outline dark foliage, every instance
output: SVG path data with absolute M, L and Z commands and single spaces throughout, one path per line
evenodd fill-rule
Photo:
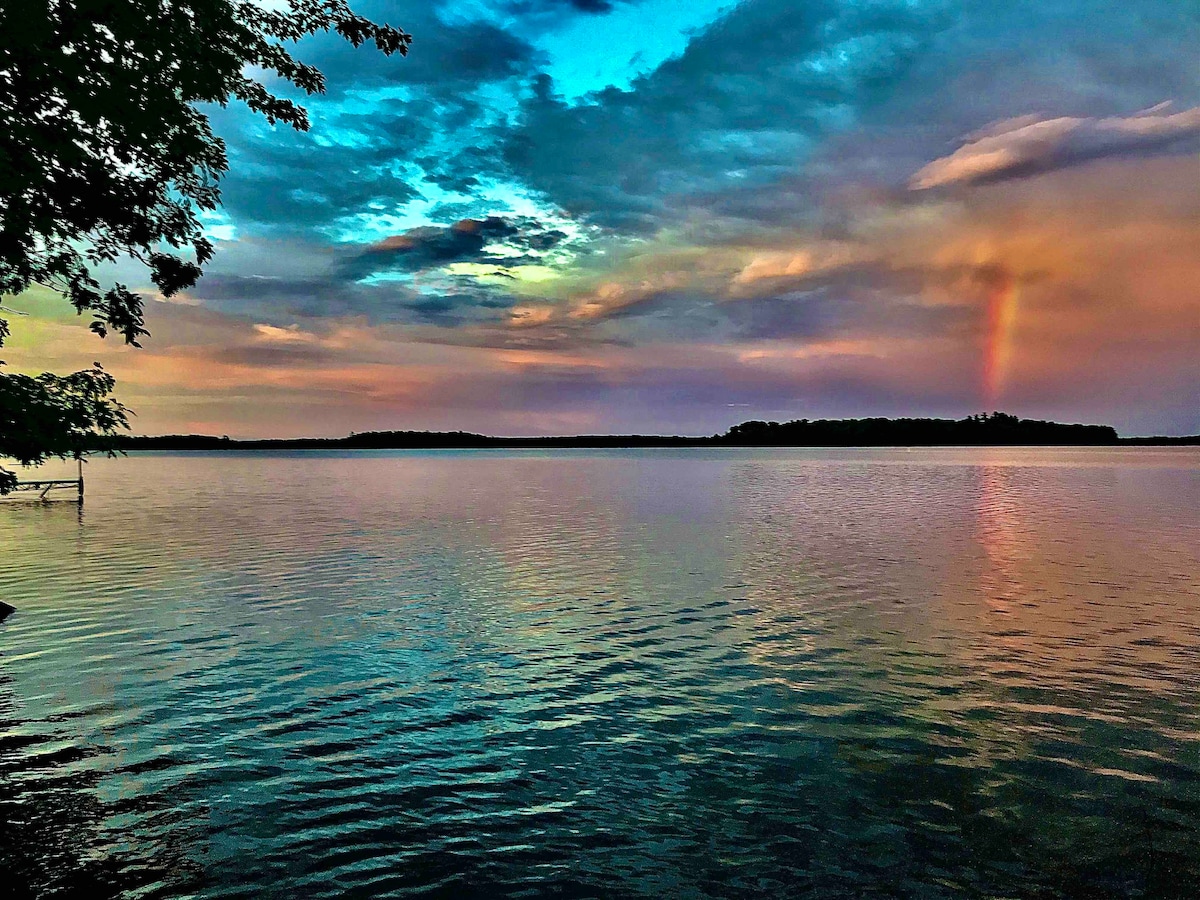
M 220 204 L 219 180 L 228 167 L 225 148 L 196 104 L 240 100 L 269 120 L 304 130 L 309 126 L 304 109 L 244 73 L 251 68 L 278 77 L 311 95 L 325 89 L 321 72 L 292 58 L 286 46 L 311 33 L 334 31 L 355 46 L 371 41 L 385 54 L 406 54 L 411 38 L 401 30 L 356 16 L 345 0 L 290 0 L 285 11 L 270 10 L 248 0 L 20 0 L 0 5 L 0 293 L 16 294 L 35 283 L 51 286 L 93 318 L 91 328 L 102 336 L 114 330 L 134 345 L 146 333 L 141 298 L 119 283 L 105 291 L 89 271 L 95 265 L 128 256 L 145 263 L 155 284 L 166 297 L 194 284 L 213 252 L 198 216 Z
M 52 457 L 63 458 L 78 457 L 98 450 L 111 452 L 115 450 L 114 438 L 120 429 L 128 428 L 127 409 L 109 396 L 114 388 L 114 378 L 97 366 L 62 377 L 47 373 L 37 376 L 10 374 L 0 376 L 0 457 L 14 459 L 22 465 L 37 465 Z M 14 473 L 0 469 L 0 494 L 10 493 L 17 481 Z
M 735 426 L 724 434 L 705 437 L 641 435 L 593 435 L 550 437 L 494 437 L 464 432 L 428 432 L 396 431 L 359 433 L 343 438 L 309 438 L 240 441 L 201 435 L 176 435 L 156 437 L 121 437 L 118 446 L 130 450 L 228 450 L 530 448 L 574 448 L 748 446 L 903 446 L 966 445 L 1112 445 L 1122 441 L 1111 426 L 1073 425 L 1022 419 L 1002 413 L 969 417 L 961 420 L 883 418 L 809 421 L 803 420 L 785 423 L 753 421 Z
M 786 423 L 751 421 L 733 427 L 720 441 L 727 444 L 763 446 L 911 446 L 934 445 L 1105 445 L 1118 443 L 1118 433 L 1110 426 L 1067 424 L 1025 419 L 999 412 L 972 416 L 959 420 L 912 418 L 891 419 L 877 418 L 839 420 L 799 420 Z

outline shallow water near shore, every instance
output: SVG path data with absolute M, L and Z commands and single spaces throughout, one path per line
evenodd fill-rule
M 1193 448 L 947 449 L 905 450 L 698 450 L 144 454 L 87 464 L 87 503 L 0 505 L 0 599 L 18 608 L 0 627 L 0 874 L 15 896 L 307 897 L 406 896 L 1194 897 L 1200 887 L 1200 452 Z

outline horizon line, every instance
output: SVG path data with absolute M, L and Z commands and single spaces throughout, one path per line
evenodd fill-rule
M 1162 435 L 1123 435 L 1110 425 L 1026 419 L 1000 412 L 974 414 L 958 419 L 927 417 L 897 417 L 875 416 L 825 419 L 796 419 L 785 421 L 751 419 L 730 426 L 724 432 L 699 434 L 654 434 L 627 432 L 600 432 L 558 435 L 534 434 L 486 434 L 459 429 L 447 430 L 387 429 L 350 432 L 340 436 L 240 437 L 194 433 L 147 435 L 122 434 L 116 437 L 117 442 L 201 442 L 214 445 L 351 444 L 374 440 L 417 440 L 430 448 L 435 441 L 516 443 L 531 442 L 541 444 L 597 441 L 606 444 L 623 440 L 632 442 L 737 443 L 744 439 L 750 444 L 779 443 L 787 437 L 800 437 L 802 432 L 833 431 L 864 426 L 871 430 L 865 434 L 841 434 L 839 441 L 829 446 L 857 446 L 846 439 L 855 437 L 867 439 L 861 446 L 954 446 L 951 432 L 976 432 L 971 437 L 1038 436 L 1032 445 L 1050 445 L 1049 436 L 1072 436 L 1078 440 L 1064 442 L 1095 444 L 1122 442 L 1200 443 L 1200 434 Z M 880 442 L 885 432 L 900 430 L 923 432 L 904 434 L 905 442 L 888 444 Z M 976 447 L 990 442 L 981 439 L 965 444 Z M 1006 440 L 995 444 L 1012 446 L 1020 441 Z

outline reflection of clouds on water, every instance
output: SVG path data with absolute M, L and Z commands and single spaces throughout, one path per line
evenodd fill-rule
M 136 777 L 120 756 L 80 738 L 73 725 L 81 710 L 62 709 L 59 714 L 43 719 L 30 718 L 11 678 L 1 670 L 4 664 L 0 659 L 0 864 L 8 896 L 15 898 L 49 896 L 99 898 L 126 896 L 137 889 L 150 890 L 168 881 L 184 886 L 197 883 L 199 870 L 189 859 L 191 822 L 174 808 L 176 799 L 145 791 L 125 791 L 112 795 L 113 781 Z M 153 821 L 174 832 L 171 842 L 128 841 L 125 832 L 132 824 Z M 125 769 L 124 775 L 113 775 L 112 768 Z
M 1200 847 L 1169 822 L 1200 823 L 1200 807 L 1186 795 L 1200 738 L 1195 673 L 1198 548 L 1195 468 L 1128 466 L 1100 451 L 879 451 L 459 453 L 148 456 L 96 463 L 83 521 L 33 511 L 0 517 L 4 577 L 21 612 L 3 625 L 3 668 L 22 698 L 22 728 L 57 740 L 93 820 L 79 835 L 121 832 L 135 859 L 166 859 L 164 845 L 197 867 L 214 890 L 316 890 L 317 885 L 400 892 L 442 880 L 450 891 L 603 893 L 616 876 L 631 895 L 726 896 L 758 887 L 851 897 L 863 883 L 937 896 L 929 872 L 947 872 L 957 894 L 1035 893 L 1047 884 L 1094 896 L 1101 875 L 1123 892 L 1171 896 L 1164 872 L 1194 876 Z M 8 745 L 6 761 L 34 791 L 58 790 L 26 745 Z M 27 829 L 14 837 L 35 860 L 55 832 Z M 126 878 L 111 844 L 97 850 Z

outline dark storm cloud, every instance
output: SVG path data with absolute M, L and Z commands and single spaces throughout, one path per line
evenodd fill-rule
M 564 241 L 568 237 L 565 233 L 559 230 L 553 229 L 530 235 L 527 240 L 528 245 L 531 249 L 544 251 L 551 249 Z
M 296 316 L 360 317 L 372 323 L 424 323 L 450 326 L 499 319 L 515 304 L 515 298 L 494 279 L 486 284 L 471 276 L 448 274 L 443 268 L 454 263 L 472 262 L 496 267 L 496 278 L 503 278 L 505 267 L 541 261 L 541 254 L 559 246 L 569 238 L 564 232 L 526 216 L 490 217 L 462 218 L 452 224 L 419 227 L 369 245 L 338 245 L 304 277 L 241 275 L 228 272 L 210 272 L 188 293 L 210 308 L 236 314 L 255 314 L 269 318 Z M 420 282 L 394 280 L 395 276 L 419 276 Z M 370 276 L 391 276 L 372 281 Z
M 424 173 L 424 179 L 446 191 L 469 195 L 488 177 L 502 174 L 503 165 L 499 160 L 499 152 L 495 145 L 488 142 L 482 128 L 475 138 L 480 143 L 441 150 L 435 154 L 416 157 L 413 161 Z
M 615 230 L 645 232 L 686 220 L 693 211 L 743 220 L 748 227 L 809 223 L 825 194 L 846 183 L 865 182 L 901 187 L 914 172 L 985 123 L 1030 113 L 1117 117 L 1171 98 L 1183 107 L 1200 101 L 1193 51 L 1200 38 L 1200 14 L 1177 3 L 1149 1 L 1117 8 L 1101 2 L 927 3 L 748 0 L 692 40 L 683 54 L 634 82 L 629 91 L 607 89 L 573 105 L 557 95 L 552 80 L 542 76 L 525 105 L 523 124 L 505 143 L 505 159 L 527 182 L 572 213 Z
M 396 174 L 381 174 L 349 184 L 338 178 L 336 169 L 330 170 L 329 176 L 282 168 L 274 172 L 259 175 L 235 174 L 227 181 L 225 209 L 250 233 L 263 232 L 301 233 L 361 212 L 373 204 L 386 204 L 388 208 L 395 208 L 420 194 Z
M 355 215 L 393 214 L 421 194 L 417 176 L 424 173 L 429 183 L 443 190 L 471 193 L 484 177 L 502 171 L 494 133 L 497 113 L 475 94 L 484 86 L 530 72 L 536 51 L 516 33 L 487 22 L 444 22 L 439 16 L 443 3 L 363 3 L 361 13 L 400 25 L 418 36 L 409 57 L 385 57 L 369 48 L 352 48 L 334 35 L 319 35 L 302 43 L 295 55 L 326 73 L 327 96 L 298 98 L 310 111 L 311 131 L 303 134 L 268 126 L 240 107 L 209 109 L 217 132 L 226 140 L 233 163 L 223 186 L 224 205 L 245 232 L 294 234 L 332 229 Z
M 490 202 L 479 200 L 462 202 L 446 202 L 437 204 L 428 210 L 426 217 L 432 222 L 438 224 L 451 224 L 456 221 L 467 218 L 485 218 L 492 206 Z
M 331 97 L 365 87 L 393 84 L 424 88 L 441 97 L 468 86 L 500 80 L 525 71 L 535 52 L 529 43 L 512 31 L 486 21 L 446 22 L 441 12 L 450 5 L 443 2 L 390 2 L 386 0 L 356 4 L 356 10 L 366 16 L 402 27 L 415 36 L 408 57 L 387 57 L 360 48 L 356 49 L 334 35 L 319 35 L 305 42 L 298 55 L 319 67 L 326 74 Z
M 244 276 L 210 272 L 189 291 L 190 296 L 203 301 L 206 308 L 236 315 L 248 315 L 272 320 L 296 316 L 342 318 L 363 317 L 372 322 L 385 322 L 395 318 L 388 313 L 394 308 L 402 306 L 409 292 L 396 285 L 386 291 L 370 286 L 355 284 L 340 278 L 317 276 L 299 278 Z
M 539 78 L 525 107 L 524 127 L 512 135 L 505 148 L 507 162 L 533 185 L 569 211 L 613 228 L 648 229 L 660 225 L 696 194 L 740 190 L 778 181 L 797 168 L 826 133 L 844 127 L 857 109 L 904 75 L 942 19 L 911 4 L 883 3 L 867 7 L 824 0 L 803 4 L 765 0 L 744 3 L 690 42 L 685 52 L 634 83 L 630 91 L 607 89 L 574 106 L 555 95 L 551 80 Z
M 603 16 L 621 7 L 638 6 L 644 0 L 489 0 L 488 6 L 495 20 L 519 23 L 523 31 L 535 33 L 553 28 L 577 17 L 596 18 L 598 27 L 603 27 Z
M 435 292 L 425 292 L 391 281 L 374 284 L 359 284 L 341 277 L 285 278 L 242 277 L 216 274 L 204 277 L 190 293 L 210 309 L 240 316 L 252 315 L 257 319 L 286 324 L 297 317 L 307 319 L 340 318 L 361 320 L 370 325 L 403 324 L 455 327 L 467 324 L 502 320 L 513 302 L 507 293 L 479 285 L 473 278 L 444 278 Z
M 312 132 L 305 134 L 269 128 L 244 111 L 236 109 L 216 111 L 213 122 L 229 143 L 232 170 L 222 183 L 223 205 L 244 232 L 305 234 L 371 208 L 396 209 L 421 195 L 399 163 L 437 135 L 438 111 L 432 102 L 419 98 L 411 102 L 378 101 L 371 116 L 350 115 L 331 109 L 322 111 Z
M 204 276 L 190 292 L 191 296 L 204 302 L 205 307 L 233 315 L 248 315 L 267 320 L 276 320 L 292 317 L 322 317 L 339 318 L 362 317 L 373 323 L 392 321 L 397 317 L 393 310 L 404 308 L 403 298 L 398 302 L 396 295 L 407 293 L 399 289 L 387 292 L 329 277 L 292 278 L 245 276 L 217 273 L 211 273 Z
M 430 226 L 420 227 L 382 241 L 370 247 L 348 264 L 346 272 L 361 272 L 365 274 L 389 270 L 415 271 L 460 261 L 491 260 L 483 251 L 486 245 L 514 236 L 517 230 L 502 218 L 489 217 L 483 220 L 469 219 L 461 220 L 448 227 Z
M 615 4 L 602 0 L 515 0 L 495 5 L 488 21 L 445 20 L 454 9 L 445 3 L 365 3 L 363 13 L 398 23 L 418 36 L 408 59 L 388 58 L 325 36 L 304 42 L 297 54 L 327 71 L 330 96 L 308 99 L 315 127 L 309 136 L 270 130 L 238 111 L 217 111 L 218 129 L 227 137 L 235 164 L 224 189 L 227 208 L 245 229 L 294 233 L 339 227 L 355 215 L 393 214 L 420 194 L 419 172 L 436 189 L 469 196 L 497 183 L 524 184 L 569 213 L 624 235 L 649 232 L 693 217 L 728 218 L 731 228 L 766 229 L 812 223 L 824 195 L 842 184 L 865 181 L 899 186 L 984 123 L 1030 113 L 1087 116 L 1125 115 L 1170 97 L 1187 107 L 1200 91 L 1192 64 L 1200 27 L 1197 10 L 1155 0 L 1115 8 L 1098 2 L 882 2 L 747 0 L 691 40 L 683 54 L 634 82 L 629 92 L 611 88 L 572 104 L 557 95 L 550 76 L 536 74 L 544 61 L 520 31 L 523 22 L 603 13 Z M 525 83 L 529 93 L 517 116 L 476 94 L 481 85 Z M 477 218 L 495 211 L 485 202 L 456 200 L 463 213 Z
M 456 328 L 469 324 L 500 322 L 513 303 L 506 293 L 480 287 L 471 279 L 457 279 L 457 284 L 437 292 L 410 296 L 403 304 L 405 315 L 396 316 L 394 320 L 417 324 L 435 325 L 445 328 Z
M 910 294 L 880 272 L 847 272 L 815 284 L 789 289 L 784 285 L 763 285 L 756 295 L 734 300 L 693 290 L 655 292 L 607 316 L 605 334 L 610 337 L 624 336 L 631 341 L 707 342 L 751 342 L 763 340 L 816 341 L 873 337 L 922 338 L 942 336 L 969 327 L 975 311 L 965 306 L 932 305 L 921 302 L 916 287 Z
M 339 268 L 339 276 L 355 281 L 382 272 L 419 272 L 459 262 L 470 262 L 504 267 L 537 260 L 528 252 L 551 249 L 566 237 L 562 231 L 542 227 L 528 217 L 519 217 L 513 220 L 492 216 L 482 219 L 462 219 L 449 226 L 434 225 L 418 227 L 376 243 L 344 261 Z M 494 245 L 502 245 L 512 253 L 499 254 L 487 249 Z
M 512 15 L 535 15 L 568 11 L 596 14 L 611 12 L 617 5 L 635 3 L 639 0 L 509 0 L 501 5 Z

